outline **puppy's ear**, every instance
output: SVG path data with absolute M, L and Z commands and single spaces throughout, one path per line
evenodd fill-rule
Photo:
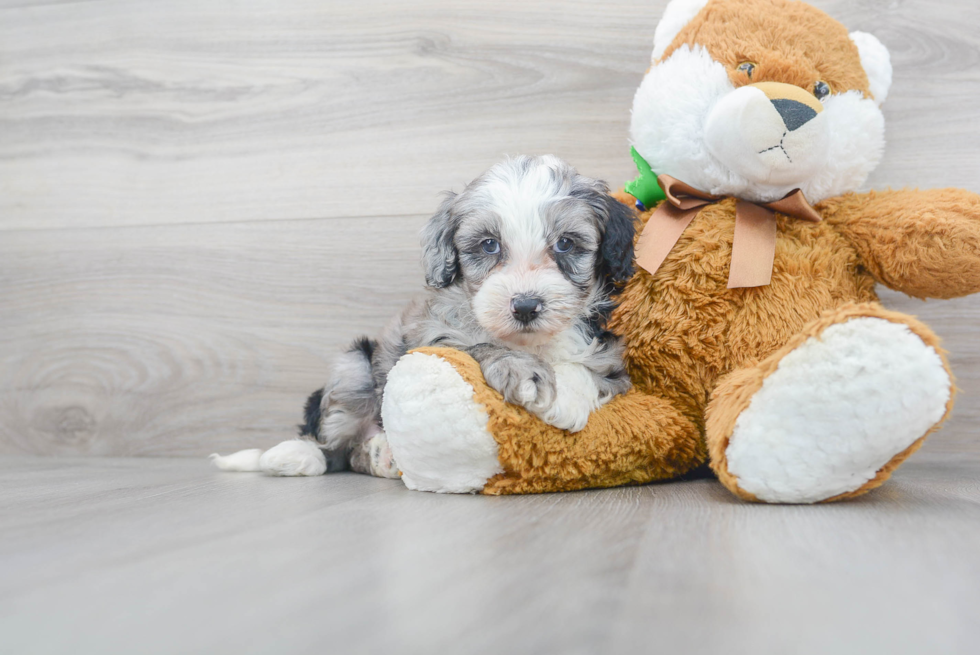
M 600 275 L 616 283 L 621 283 L 630 279 L 634 272 L 634 238 L 636 227 L 636 215 L 633 208 L 622 203 L 606 192 L 604 198 L 604 211 L 605 215 L 603 236 L 601 244 L 601 252 Z
M 421 233 L 422 259 L 427 285 L 437 288 L 448 287 L 456 278 L 458 273 L 458 253 L 453 242 L 458 224 L 453 215 L 453 210 L 456 194 L 450 192 L 446 195 L 437 212 L 429 221 Z

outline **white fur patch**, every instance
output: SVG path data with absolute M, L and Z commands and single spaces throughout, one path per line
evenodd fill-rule
M 791 131 L 787 129 L 783 119 L 767 96 L 758 87 L 744 86 L 728 93 L 716 103 L 709 113 L 705 128 L 705 142 L 712 155 L 725 166 L 753 183 L 773 187 L 798 186 L 801 182 L 819 173 L 827 166 L 828 144 L 826 125 L 827 117 L 821 112 L 801 126 Z
M 735 90 L 724 67 L 699 45 L 692 49 L 685 45 L 677 49 L 670 57 L 651 68 L 638 89 L 633 102 L 630 132 L 632 143 L 657 174 L 668 174 L 709 193 L 765 202 L 777 200 L 798 187 L 811 203 L 858 189 L 880 160 L 884 147 L 884 119 L 876 103 L 853 91 L 832 95 L 825 100 L 820 118 L 825 144 L 819 165 L 808 164 L 762 181 L 753 180 L 719 160 L 709 149 L 706 139 L 708 117 L 716 106 Z M 715 149 L 729 151 L 731 146 L 724 148 L 715 143 Z M 758 154 L 746 151 L 746 158 Z
M 557 388 L 555 402 L 539 417 L 545 422 L 560 429 L 577 432 L 585 428 L 591 411 L 600 408 L 599 393 L 592 373 L 582 365 L 574 363 L 560 363 L 554 365 Z
M 543 155 L 521 175 L 511 167 L 500 167 L 500 174 L 488 176 L 482 191 L 502 220 L 503 238 L 515 260 L 529 260 L 540 256 L 547 247 L 541 213 L 544 204 L 557 199 L 554 173 L 562 168 L 564 162 L 552 155 Z
M 874 36 L 864 32 L 856 31 L 850 33 L 850 38 L 858 47 L 861 63 L 869 79 L 869 89 L 875 101 L 879 106 L 886 100 L 892 81 L 893 70 L 890 60 L 890 54 L 886 47 Z
M 951 391 L 951 381 L 937 352 L 922 342 L 906 325 L 866 316 L 832 326 L 785 356 L 738 418 L 726 452 L 729 472 L 738 478 L 739 487 L 768 502 L 811 503 L 855 490 L 872 478 L 889 460 L 927 432 L 943 416 Z
M 422 353 L 411 353 L 401 358 L 389 374 L 383 395 L 382 415 L 389 446 L 402 473 L 402 479 L 409 489 L 447 493 L 466 493 L 480 491 L 491 477 L 501 472 L 497 444 L 486 428 L 488 418 L 485 408 L 474 400 L 474 390 L 447 361 L 439 357 Z
M 259 460 L 263 452 L 261 449 L 249 449 L 236 452 L 226 456 L 222 456 L 216 453 L 211 454 L 209 458 L 213 465 L 220 470 L 230 472 L 253 472 L 260 471 Z
M 684 27 L 695 17 L 709 0 L 672 0 L 665 9 L 664 13 L 655 30 L 652 60 L 655 61 L 659 59 Z
M 711 191 L 703 185 L 716 185 L 714 180 L 727 177 L 727 172 L 708 152 L 703 138 L 708 113 L 721 98 L 735 90 L 724 67 L 712 59 L 705 49 L 682 46 L 665 61 L 651 68 L 640 84 L 633 101 L 630 132 L 632 143 L 658 174 L 667 173 L 706 191 Z M 702 173 L 705 165 L 714 169 Z
M 824 168 L 800 186 L 808 200 L 814 204 L 824 199 L 844 194 L 858 189 L 881 160 L 885 146 L 884 129 L 884 117 L 874 100 L 867 99 L 859 91 L 850 91 L 832 95 L 824 101 L 824 112 L 820 115 L 826 118 L 826 130 L 830 137 L 828 157 Z
M 472 299 L 473 311 L 480 325 L 496 338 L 518 347 L 534 347 L 544 344 L 581 314 L 587 300 L 569 279 L 564 276 L 550 255 L 551 247 L 544 212 L 550 204 L 566 196 L 567 190 L 556 184 L 557 173 L 566 165 L 553 155 L 545 155 L 521 174 L 512 166 L 500 167 L 495 175 L 489 175 L 480 191 L 485 197 L 486 202 L 500 218 L 500 240 L 507 253 L 507 262 L 488 276 Z M 543 310 L 536 320 L 534 332 L 522 332 L 523 325 L 516 321 L 511 310 L 511 302 L 518 294 L 543 298 Z
M 580 314 L 586 301 L 572 283 L 562 274 L 553 261 L 547 262 L 522 259 L 489 276 L 472 299 L 473 311 L 481 326 L 497 338 L 519 347 L 529 348 L 538 347 L 548 343 L 554 335 Z M 519 294 L 540 297 L 545 301 L 545 310 L 537 321 L 535 332 L 520 332 L 521 325 L 515 321 L 511 308 L 511 300 Z M 540 251 L 542 255 L 546 247 L 542 230 Z M 510 221 L 504 221 L 505 230 Z M 540 230 L 541 221 L 535 221 Z
M 305 439 L 293 439 L 281 443 L 265 452 L 259 460 L 260 470 L 269 475 L 280 476 L 317 476 L 326 473 L 326 460 L 319 446 L 313 442 Z

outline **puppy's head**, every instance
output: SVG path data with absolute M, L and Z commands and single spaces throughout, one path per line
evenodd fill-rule
M 812 203 L 859 188 L 880 159 L 884 145 L 884 119 L 879 107 L 886 97 L 892 79 L 888 50 L 871 34 L 847 31 L 840 23 L 818 9 L 796 0 L 671 0 L 655 33 L 652 64 L 635 96 L 631 118 L 631 139 L 636 149 L 658 174 L 666 173 L 706 192 L 770 202 L 799 187 Z
M 423 261 L 428 285 L 439 288 L 461 285 L 481 326 L 498 339 L 519 346 L 542 345 L 577 319 L 603 310 L 614 284 L 627 280 L 632 273 L 634 218 L 632 210 L 612 198 L 605 183 L 579 175 L 572 167 L 552 156 L 513 158 L 495 166 L 456 195 L 449 195 L 422 233 Z

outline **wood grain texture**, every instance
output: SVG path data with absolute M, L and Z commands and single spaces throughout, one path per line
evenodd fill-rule
M 490 12 L 483 5 L 434 0 L 394 3 L 376 0 L 353 3 L 292 0 L 274 2 L 110 1 L 13 6 L 0 12 L 0 229 L 310 218 L 428 212 L 433 191 L 463 184 L 505 154 L 553 152 L 618 185 L 632 174 L 626 140 L 630 101 L 649 60 L 653 32 L 665 1 L 498 1 Z M 980 134 L 971 128 L 980 94 L 979 6 L 973 0 L 873 2 L 827 0 L 815 2 L 852 28 L 876 32 L 892 50 L 897 77 L 886 108 L 891 144 L 885 162 L 872 178 L 871 185 L 976 185 L 979 171 Z
M 266 447 L 294 434 L 304 397 L 324 383 L 331 356 L 360 333 L 375 333 L 423 283 L 417 264 L 417 234 L 425 217 L 415 216 L 392 221 L 368 218 L 188 225 L 102 230 L 13 231 L 0 242 L 0 283 L 7 311 L 0 318 L 0 440 L 8 450 L 38 454 L 131 455 L 200 454 L 250 443 Z
M 624 126 L 632 93 L 648 58 L 649 37 L 598 4 L 587 2 L 501 2 L 489 13 L 483 5 L 446 2 L 324 2 L 305 0 L 200 3 L 186 0 L 161 4 L 148 1 L 63 4 L 5 11 L 0 22 L 0 93 L 5 106 L 0 126 L 1 211 L 7 228 L 112 225 L 417 213 L 431 211 L 434 192 L 466 182 L 506 154 L 555 152 L 596 173 L 604 170 L 618 180 L 631 173 Z M 638 13 L 650 10 L 636 1 L 619 9 Z
M 719 483 L 707 480 L 554 495 L 517 497 L 450 496 L 412 492 L 397 482 L 346 473 L 301 480 L 209 472 L 203 460 L 129 459 L 0 458 L 0 629 L 4 652 L 23 654 L 58 653 L 382 653 L 714 653 L 765 655 L 974 653 L 980 633 L 980 559 L 980 451 L 964 454 L 921 454 L 899 471 L 889 485 L 851 503 L 814 507 L 749 505 L 736 501 Z
M 631 97 L 644 72 L 663 0 L 499 2 L 489 12 L 484 5 L 437 1 L 344 3 L 313 0 L 155 3 L 148 0 L 71 2 L 0 0 L 0 452 L 75 455 L 196 455 L 248 445 L 268 446 L 291 433 L 305 395 L 321 383 L 333 352 L 360 332 L 374 333 L 421 285 L 416 233 L 443 189 L 457 188 L 507 153 L 554 152 L 617 186 L 633 175 L 626 146 Z M 814 2 L 851 27 L 877 33 L 893 52 L 896 79 L 885 109 L 890 140 L 886 157 L 868 186 L 955 185 L 980 190 L 980 134 L 974 129 L 980 98 L 980 6 L 971 0 L 825 1 Z M 962 391 L 947 429 L 929 440 L 927 450 L 956 450 L 977 440 L 980 423 L 980 297 L 923 303 L 887 292 L 886 305 L 921 316 L 944 338 Z

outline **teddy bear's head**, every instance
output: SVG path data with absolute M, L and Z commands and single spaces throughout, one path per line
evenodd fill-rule
M 652 64 L 634 98 L 630 130 L 633 146 L 656 174 L 668 174 L 706 192 L 764 202 L 777 200 L 798 187 L 811 203 L 857 189 L 880 160 L 884 145 L 884 121 L 880 108 L 892 81 L 888 50 L 871 34 L 847 31 L 841 24 L 810 5 L 792 0 L 671 0 L 655 33 Z

